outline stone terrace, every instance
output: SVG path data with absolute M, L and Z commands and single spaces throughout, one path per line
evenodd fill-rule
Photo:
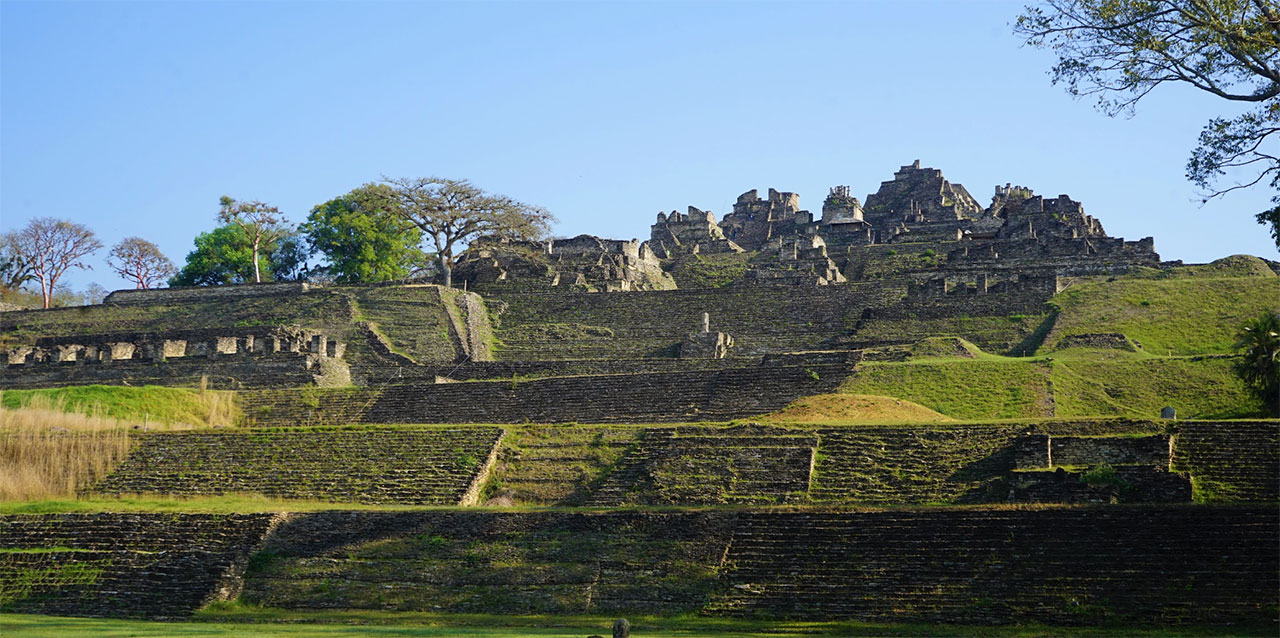
M 234 493 L 255 493 L 271 497 L 342 502 L 453 505 L 475 499 L 479 479 L 485 475 L 501 428 L 472 428 L 278 432 L 262 433 L 163 433 L 146 435 L 120 466 L 90 490 L 99 494 L 154 493 L 188 496 Z
M 1278 521 L 1273 507 L 1232 508 L 1184 505 L 1180 506 L 1104 506 L 1040 509 L 934 509 L 917 511 L 742 513 L 727 555 L 722 595 L 705 611 L 716 614 L 777 616 L 823 620 L 841 618 L 869 621 L 911 621 L 992 624 L 1031 621 L 1071 625 L 1122 622 L 1274 621 L 1280 575 Z
M 0 516 L 0 556 L 0 612 L 86 616 L 169 617 L 185 616 L 211 601 L 229 599 L 238 594 L 241 576 L 248 557 L 278 518 L 274 515 L 130 514 L 98 513 Z
M 698 610 L 709 598 L 730 533 L 729 516 L 717 513 L 659 513 L 637 512 L 583 513 L 531 512 L 527 513 L 459 512 L 384 514 L 334 512 L 299 515 L 278 530 L 265 549 L 274 558 L 246 575 L 245 602 L 292 609 L 340 608 L 488 613 L 678 613 Z
M 612 506 L 646 504 L 764 504 L 795 503 L 804 500 L 808 491 L 818 437 L 812 432 L 749 425 L 727 428 L 680 427 L 647 429 L 641 439 L 599 485 L 592 487 L 587 506 Z
M 240 393 L 244 412 L 259 426 L 288 426 L 314 424 L 318 417 L 326 424 L 365 423 L 632 423 L 722 421 L 777 411 L 801 396 L 833 391 L 848 373 L 847 365 L 815 365 L 811 366 L 759 366 L 719 370 L 623 375 L 602 375 L 456 383 L 420 383 L 388 386 L 383 389 L 316 391 L 314 403 L 288 391 L 261 391 Z

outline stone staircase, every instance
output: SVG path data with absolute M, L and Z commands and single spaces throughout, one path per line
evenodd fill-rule
M 1191 422 L 1179 424 L 1174 444 L 1173 468 L 1191 474 L 1197 499 L 1201 500 L 1242 502 L 1249 501 L 1274 502 L 1280 499 L 1280 421 Z

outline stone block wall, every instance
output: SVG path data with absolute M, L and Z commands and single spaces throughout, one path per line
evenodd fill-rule
M 1037 509 L 983 508 L 846 512 L 744 513 L 739 517 L 725 562 L 723 593 L 702 613 L 828 620 L 842 618 L 871 622 L 933 622 L 991 624 L 1028 621 L 1071 625 L 1117 623 L 1273 622 L 1280 584 L 1280 522 L 1272 507 L 1197 507 L 1185 506 L 1058 507 Z
M 250 493 L 279 498 L 355 503 L 454 505 L 473 500 L 480 481 L 488 471 L 494 448 L 503 433 L 500 428 L 452 428 L 444 429 L 374 429 L 333 431 L 186 433 L 160 433 L 138 436 L 139 442 L 122 464 L 87 491 L 99 494 L 156 493 L 179 496 Z
M 165 618 L 183 617 L 213 600 L 226 600 L 238 596 L 246 561 L 280 517 L 272 514 L 200 514 L 100 513 L 96 514 L 0 515 L 0 572 L 0 612 L 62 615 Z
M 114 291 L 104 299 L 103 304 L 116 305 L 174 304 L 193 301 L 224 300 L 248 297 L 263 297 L 299 294 L 321 288 L 321 286 L 305 282 L 283 282 L 279 283 L 259 283 L 226 285 L 143 289 L 127 289 Z
M 729 420 L 776 411 L 802 396 L 833 391 L 848 373 L 847 366 L 772 366 L 684 372 L 556 377 L 528 380 L 481 381 L 461 383 L 413 383 L 366 390 L 317 391 L 305 401 L 290 391 L 250 391 L 239 394 L 242 408 L 250 424 L 258 426 L 290 426 L 314 424 L 315 415 L 324 414 L 328 424 L 357 423 L 638 423 Z
M 1183 422 L 1177 425 L 1173 455 L 1173 470 L 1191 473 L 1196 501 L 1214 502 L 1271 501 L 1280 500 L 1280 434 L 1280 420 L 1257 421 Z
M 499 360 L 558 359 L 635 359 L 651 357 L 674 357 L 685 335 L 701 325 L 703 312 L 709 313 L 712 329 L 732 335 L 736 341 L 730 357 L 754 357 L 769 353 L 816 349 L 851 331 L 861 318 L 865 308 L 885 306 L 902 295 L 902 290 L 871 284 L 848 284 L 812 289 L 777 289 L 760 287 L 642 292 L 623 294 L 554 293 L 508 293 L 485 291 L 491 307 L 499 302 L 506 305 L 494 330 L 501 344 L 495 355 Z M 528 327 L 554 324 L 606 329 L 552 337 Z
M 194 385 L 206 376 L 215 388 L 294 386 L 317 384 L 344 384 L 349 379 L 344 359 L 346 344 L 321 332 L 294 328 L 267 327 L 252 329 L 189 330 L 154 333 L 120 333 L 36 338 L 34 345 L 11 346 L 3 352 L 7 365 L 0 365 L 0 387 L 35 388 L 93 384 L 123 384 Z
M 708 602 L 716 585 L 716 573 L 727 544 L 732 516 L 720 513 L 594 512 L 424 512 L 402 513 L 330 512 L 298 515 L 278 530 L 265 548 L 272 558 L 246 575 L 245 602 L 289 609 L 321 609 L 332 608 L 503 614 L 613 614 L 624 613 L 671 614 L 695 611 Z

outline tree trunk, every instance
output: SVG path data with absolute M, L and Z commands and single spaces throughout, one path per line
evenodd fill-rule
M 444 287 L 452 287 L 452 268 L 441 258 L 440 263 L 442 271 L 442 279 Z
M 260 273 L 258 257 L 259 246 L 259 242 L 255 241 L 253 244 L 253 251 L 252 255 L 254 271 L 254 283 L 260 283 Z

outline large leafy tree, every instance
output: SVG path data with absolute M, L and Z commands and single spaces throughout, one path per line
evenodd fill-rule
M 1275 147 L 1280 119 L 1280 5 L 1274 0 L 1049 0 L 1026 8 L 1015 24 L 1015 31 L 1031 45 L 1053 50 L 1059 58 L 1051 73 L 1054 84 L 1063 84 L 1071 95 L 1097 97 L 1097 107 L 1110 116 L 1133 112 L 1134 105 L 1163 84 L 1184 84 L 1235 103 L 1252 105 L 1245 113 L 1233 117 L 1212 119 L 1204 128 L 1186 166 L 1188 179 L 1203 190 L 1205 199 L 1261 184 L 1276 193 L 1272 201 L 1280 206 L 1280 154 Z M 1259 223 L 1266 224 L 1280 248 L 1280 207 L 1256 214 Z
M 254 264 L 254 252 L 251 245 L 240 228 L 234 225 L 224 225 L 199 235 L 194 240 L 195 249 L 187 255 L 185 265 L 170 281 L 170 285 L 177 286 L 222 285 L 255 281 L 255 272 L 270 271 L 269 252 L 257 256 L 259 263 Z
M 31 220 L 26 226 L 13 235 L 13 249 L 29 267 L 34 279 L 40 282 L 43 306 L 48 309 L 54 300 L 55 286 L 68 269 L 75 268 L 91 268 L 81 260 L 88 255 L 102 248 L 102 244 L 88 227 L 65 220 L 50 218 L 37 218 Z
M 252 252 L 251 263 L 253 267 L 253 282 L 262 282 L 259 265 L 259 255 L 264 244 L 271 244 L 288 233 L 284 218 L 276 207 L 257 201 L 241 202 L 225 195 L 220 198 L 220 208 L 217 218 L 221 223 L 238 227 L 245 236 Z
M 344 195 L 314 207 L 307 219 L 300 227 L 312 251 L 322 255 L 327 263 L 323 270 L 340 283 L 375 282 L 405 278 L 422 269 L 426 257 L 419 248 L 422 234 L 418 227 L 391 209 L 397 204 L 391 187 L 385 184 L 367 184 Z
M 555 218 L 545 209 L 520 202 L 506 196 L 490 194 L 468 181 L 436 177 L 391 179 L 384 177 L 384 183 L 390 187 L 393 203 L 391 210 L 420 229 L 435 256 L 445 286 L 451 286 L 455 253 L 472 239 L 484 235 L 515 239 L 536 239 L 545 236 Z
M 138 237 L 127 237 L 113 247 L 108 258 L 108 265 L 123 278 L 133 281 L 138 289 L 148 289 L 172 277 L 177 272 L 174 264 L 160 250 L 154 243 Z
M 1255 390 L 1258 395 L 1271 410 L 1280 416 L 1280 311 L 1264 311 L 1258 316 L 1246 322 L 1240 331 L 1235 347 L 1243 352 L 1243 357 L 1235 366 L 1236 372 L 1245 383 Z

